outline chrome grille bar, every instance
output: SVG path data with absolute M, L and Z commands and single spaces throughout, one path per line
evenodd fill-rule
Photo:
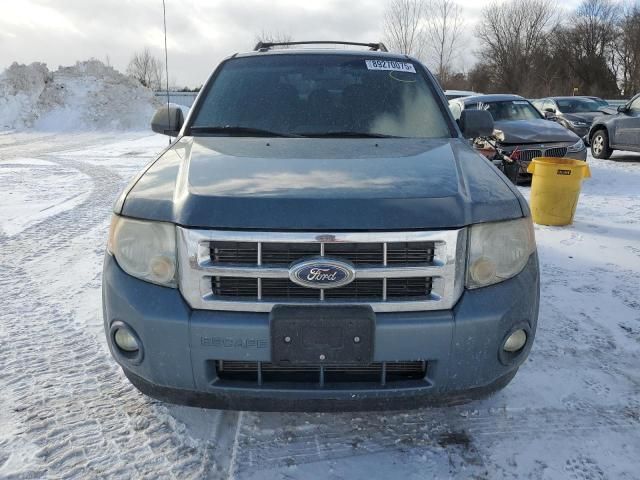
M 196 265 L 193 269 L 202 272 L 211 276 L 259 278 L 289 278 L 289 269 L 281 267 L 271 267 L 267 265 L 261 266 L 249 267 L 241 265 L 229 265 L 219 266 L 209 262 L 204 262 L 200 265 Z M 357 268 L 355 278 L 375 278 L 439 276 L 442 272 L 443 265 L 426 264 L 423 266 L 399 267 L 394 266 L 364 267 Z
M 326 243 L 322 242 L 320 244 L 320 256 L 323 257 L 325 256 L 325 244 Z M 324 301 L 325 299 L 325 293 L 324 289 L 320 289 L 319 293 L 319 297 L 320 301 Z
M 387 267 L 388 261 L 388 256 L 387 258 L 388 250 L 388 244 L 384 242 L 383 247 L 383 267 Z M 387 281 L 386 274 L 384 278 L 383 276 L 383 288 L 382 297 L 383 301 L 387 301 Z M 386 268 L 385 269 L 386 272 Z
M 270 312 L 275 304 L 368 304 L 377 312 L 413 311 L 449 309 L 455 305 L 463 290 L 467 229 L 436 231 L 386 232 L 351 232 L 329 233 L 301 232 L 258 232 L 199 230 L 177 227 L 178 242 L 180 289 L 187 302 L 193 309 L 236 311 Z M 324 290 L 318 289 L 317 297 L 286 299 L 277 302 L 264 300 L 262 279 L 289 279 L 289 270 L 281 265 L 275 266 L 264 263 L 263 253 L 266 243 L 317 244 L 317 252 L 323 256 L 326 244 L 348 244 L 369 243 L 382 244 L 382 263 L 355 265 L 355 280 L 382 279 L 382 293 L 378 300 L 367 301 L 348 298 L 325 299 Z M 211 242 L 248 242 L 257 244 L 257 257 L 254 264 L 247 263 L 241 264 L 218 263 L 213 259 L 210 246 Z M 430 242 L 433 246 L 433 261 L 426 263 L 413 263 L 409 266 L 388 263 L 388 243 L 413 243 Z M 213 292 L 211 281 L 217 277 L 256 278 L 257 295 L 252 298 L 242 297 L 218 297 Z M 389 298 L 387 280 L 393 278 L 416 278 L 420 277 L 431 278 L 431 288 L 421 298 Z
M 257 263 L 258 267 L 262 266 L 262 243 L 258 241 L 257 246 Z M 262 278 L 261 276 L 257 278 L 257 299 L 260 300 L 262 299 Z

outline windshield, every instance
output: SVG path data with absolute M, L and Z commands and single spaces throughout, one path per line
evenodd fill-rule
M 465 106 L 466 109 L 482 109 L 490 112 L 495 122 L 496 121 L 533 120 L 543 118 L 535 107 L 526 100 L 508 100 L 510 101 L 482 102 Z
M 560 99 L 556 100 L 560 111 L 564 113 L 598 112 L 601 107 L 596 101 L 588 99 Z
M 594 102 L 600 107 L 608 107 L 609 105 L 609 103 L 605 100 L 598 98 L 592 98 L 594 99 L 590 99 Z
M 221 68 L 203 100 L 191 125 L 191 133 L 252 136 L 260 135 L 332 136 L 383 136 L 433 138 L 451 137 L 451 132 L 434 93 L 418 66 L 410 62 L 378 60 L 368 56 L 304 54 L 283 54 L 247 57 L 228 60 Z

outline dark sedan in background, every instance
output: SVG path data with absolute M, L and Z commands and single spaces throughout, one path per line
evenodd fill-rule
M 460 118 L 461 112 L 466 109 L 481 109 L 489 111 L 492 115 L 495 123 L 495 130 L 494 135 L 499 148 L 509 155 L 517 149 L 519 153 L 518 157 L 523 167 L 521 173 L 526 175 L 525 168 L 533 158 L 545 156 L 550 157 L 569 157 L 585 161 L 587 154 L 586 146 L 581 138 L 554 121 L 547 120 L 529 101 L 518 95 L 480 95 L 456 99 L 448 103 L 456 121 Z
M 551 97 L 547 98 L 533 100 L 533 104 L 546 118 L 554 120 L 566 128 L 570 130 L 582 138 L 587 135 L 594 119 L 605 114 L 611 114 L 610 107 L 603 106 L 599 101 L 588 97 Z

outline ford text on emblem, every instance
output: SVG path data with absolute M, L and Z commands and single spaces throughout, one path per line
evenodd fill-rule
M 302 286 L 321 289 L 327 289 L 340 287 L 352 282 L 355 277 L 355 272 L 353 267 L 348 263 L 327 258 L 317 258 L 294 264 L 289 271 L 289 278 L 295 283 Z

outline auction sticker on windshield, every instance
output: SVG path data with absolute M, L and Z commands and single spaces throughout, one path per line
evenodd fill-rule
M 400 62 L 396 61 L 382 60 L 365 60 L 368 70 L 377 70 L 392 71 L 407 72 L 416 73 L 414 65 L 410 63 Z

